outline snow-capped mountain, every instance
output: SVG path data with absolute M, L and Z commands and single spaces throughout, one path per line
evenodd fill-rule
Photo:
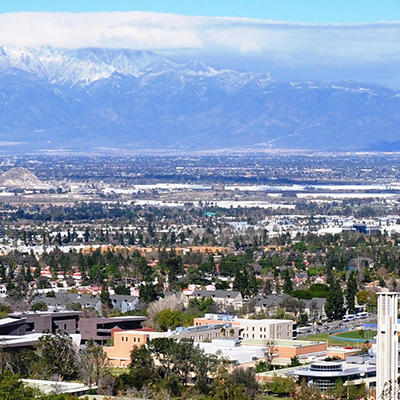
M 366 85 L 353 82 L 279 82 L 267 74 L 214 69 L 198 60 L 184 64 L 150 52 L 128 50 L 84 49 L 69 50 L 46 47 L 35 49 L 1 47 L 0 54 L 0 142 L 24 142 L 27 148 L 57 148 L 61 146 L 77 149 L 92 149 L 97 147 L 138 148 L 170 148 L 205 149 L 233 147 L 265 147 L 344 150 L 381 148 L 386 150 L 400 147 L 400 93 L 374 85 Z
M 53 83 L 76 84 L 87 84 L 100 79 L 108 78 L 114 73 L 118 73 L 136 77 L 142 74 L 142 71 L 151 65 L 162 62 L 167 64 L 169 60 L 150 52 L 144 51 L 101 49 L 92 48 L 72 50 L 60 49 L 55 49 L 50 47 L 32 48 L 20 48 L 5 46 L 0 48 L 0 70 L 6 70 L 10 68 L 16 68 L 34 74 L 39 77 L 48 80 Z

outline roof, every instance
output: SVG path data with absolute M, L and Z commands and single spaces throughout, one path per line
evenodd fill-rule
M 228 359 L 232 362 L 239 364 L 249 363 L 255 361 L 255 360 L 264 358 L 266 349 L 265 347 L 255 346 L 239 346 L 234 344 L 231 340 L 227 340 L 225 344 L 223 340 L 214 341 L 214 340 L 210 343 L 202 342 L 196 343 L 205 353 L 210 354 L 219 354 L 220 356 Z
M 240 292 L 236 291 L 222 290 L 217 290 L 213 291 L 207 290 L 195 290 L 192 294 L 191 296 L 205 297 L 218 298 L 231 298 L 242 297 Z
M 327 345 L 327 342 L 319 341 L 292 340 L 288 339 L 272 339 L 267 341 L 269 346 L 285 347 L 298 348 L 311 346 L 315 346 L 323 344 L 323 345 Z M 266 345 L 266 339 L 243 339 L 242 341 L 243 345 Z
M 282 294 L 278 294 L 276 295 L 269 295 L 263 298 L 258 298 L 257 302 L 255 303 L 255 307 L 263 306 L 268 307 L 278 306 L 285 300 L 287 296 Z
M 23 347 L 32 346 L 43 336 L 49 333 L 30 333 L 23 335 L 4 335 L 0 336 L 0 348 L 9 347 Z M 81 341 L 81 334 L 70 334 L 69 336 L 71 337 L 76 345 L 79 346 Z
M 54 297 L 49 297 L 44 294 L 38 294 L 33 298 L 32 303 L 36 303 L 42 301 L 46 303 L 46 305 L 55 307 L 56 306 L 64 306 L 69 305 L 74 303 L 78 303 L 84 306 L 94 307 L 101 301 L 99 295 L 83 294 L 72 293 L 65 291 L 59 291 L 54 294 Z M 131 296 L 127 295 L 111 295 L 110 298 L 113 303 L 119 305 L 124 301 L 128 303 L 138 301 L 138 297 Z
M 83 392 L 89 391 L 91 389 L 96 388 L 96 386 L 89 387 L 82 383 L 76 382 L 52 381 L 41 380 L 25 379 L 21 380 L 28 386 L 37 388 L 41 391 L 47 394 L 52 393 L 62 393 L 79 394 Z
M 11 324 L 20 323 L 26 320 L 25 318 L 14 318 L 6 317 L 8 318 L 4 318 L 0 319 L 0 327 L 9 325 Z

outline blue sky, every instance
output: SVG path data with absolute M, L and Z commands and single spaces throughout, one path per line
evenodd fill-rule
M 30 11 L 75 12 L 116 11 L 148 11 L 190 15 L 244 17 L 257 18 L 269 20 L 322 23 L 349 23 L 400 20 L 400 0 L 385 0 L 381 1 L 375 0 L 2 0 L 0 4 L 0 12 Z
M 90 47 L 147 50 L 163 54 L 177 61 L 185 62 L 197 59 L 217 69 L 228 68 L 245 71 L 266 72 L 281 80 L 325 80 L 329 81 L 352 80 L 360 82 L 375 83 L 400 90 L 400 0 L 167 0 L 0 0 L 0 45 L 23 47 L 53 46 L 59 48 L 75 48 Z

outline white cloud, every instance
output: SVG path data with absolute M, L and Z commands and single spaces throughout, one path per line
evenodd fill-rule
M 357 69 L 368 78 L 366 71 L 370 72 L 377 67 L 377 74 L 384 75 L 385 68 L 400 67 L 400 22 L 367 24 L 310 24 L 275 22 L 250 19 L 185 16 L 146 12 L 108 12 L 106 13 L 14 13 L 0 14 L 0 45 L 32 46 L 48 45 L 67 48 L 92 47 L 129 48 L 155 50 L 173 53 L 179 50 L 179 54 L 201 55 L 206 58 L 216 60 L 222 65 L 224 61 L 238 59 L 237 63 L 245 65 L 255 61 L 267 63 L 270 68 L 285 71 L 307 71 L 318 74 L 323 70 L 334 75 L 340 69 L 353 71 L 345 77 L 356 75 Z

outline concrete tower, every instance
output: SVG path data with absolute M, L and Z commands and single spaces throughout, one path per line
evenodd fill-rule
M 397 399 L 398 387 L 397 389 L 398 366 L 398 338 L 397 329 L 398 307 L 398 293 L 383 292 L 378 294 L 377 327 L 377 383 L 376 400 Z

